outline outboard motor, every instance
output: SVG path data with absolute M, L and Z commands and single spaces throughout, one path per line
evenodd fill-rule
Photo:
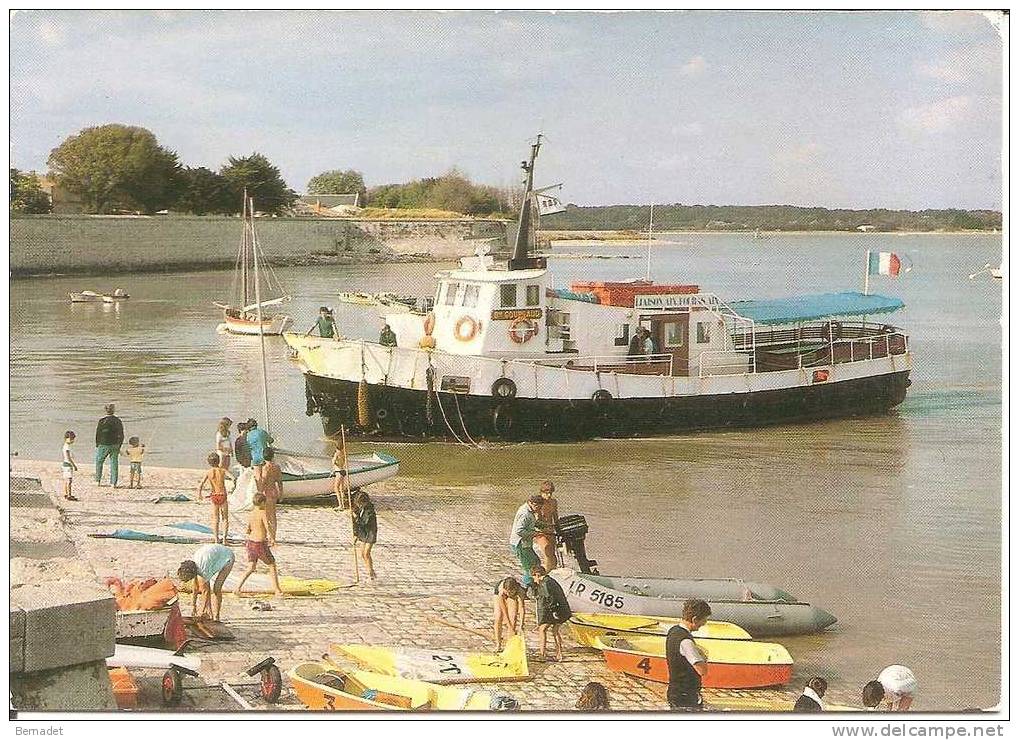
M 578 514 L 570 514 L 558 518 L 557 526 L 560 542 L 565 546 L 566 550 L 576 561 L 581 573 L 598 575 L 597 562 L 586 557 L 585 539 L 589 529 L 585 516 Z

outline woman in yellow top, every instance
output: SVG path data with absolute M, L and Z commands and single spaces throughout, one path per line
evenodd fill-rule
M 130 460 L 130 469 L 129 488 L 134 488 L 141 489 L 141 484 L 142 462 L 145 452 L 145 446 L 141 444 L 138 437 L 135 436 L 128 439 L 127 454 Z

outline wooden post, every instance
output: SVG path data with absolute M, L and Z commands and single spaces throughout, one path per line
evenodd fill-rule
M 341 494 L 345 491 L 346 497 L 352 528 L 352 552 L 354 564 L 354 569 L 355 583 L 359 583 L 359 572 L 358 555 L 356 545 L 356 538 L 353 531 L 354 521 L 354 516 L 350 486 L 350 480 L 346 445 L 345 438 L 345 427 L 341 425 L 341 445 L 344 473 L 344 481 L 341 490 Z

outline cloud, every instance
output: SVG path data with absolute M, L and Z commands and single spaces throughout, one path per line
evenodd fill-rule
M 681 75 L 689 77 L 695 77 L 700 75 L 708 69 L 708 64 L 705 58 L 700 54 L 689 59 L 679 70 Z
M 936 60 L 915 63 L 915 70 L 923 76 L 949 83 L 958 83 L 975 80 L 996 86 L 1000 85 L 1001 71 L 1001 44 L 996 43 L 976 44 L 952 51 L 948 55 Z
M 973 34 L 985 34 L 992 29 L 997 29 L 1002 22 L 1003 14 L 999 11 L 983 11 L 958 10 L 954 11 L 925 11 L 920 14 L 921 23 L 931 29 L 948 35 Z
M 66 32 L 64 28 L 57 24 L 49 21 L 42 21 L 37 28 L 38 37 L 42 44 L 50 48 L 57 48 L 63 46 L 67 38 Z
M 927 104 L 911 107 L 902 112 L 899 118 L 900 125 L 909 130 L 927 133 L 938 133 L 946 131 L 969 119 L 973 106 L 972 98 L 968 96 L 956 96 Z

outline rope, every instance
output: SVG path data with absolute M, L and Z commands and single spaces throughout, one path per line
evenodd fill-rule
M 470 435 L 468 431 L 459 405 L 458 394 L 454 393 L 453 395 L 459 417 L 465 436 L 475 448 L 480 449 L 481 447 Z

